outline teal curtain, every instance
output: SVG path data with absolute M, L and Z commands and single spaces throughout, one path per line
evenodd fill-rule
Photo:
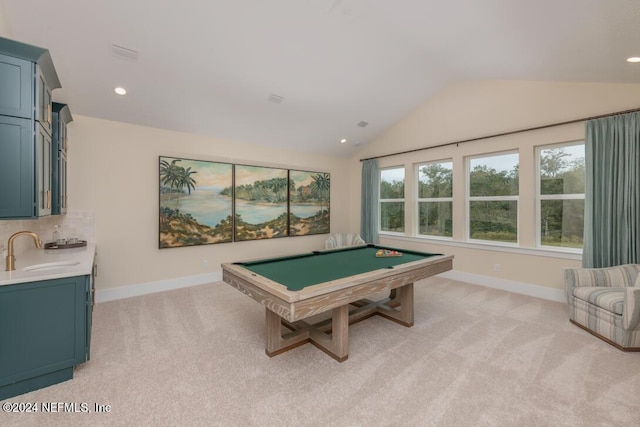
M 368 243 L 378 244 L 379 240 L 378 234 L 379 214 L 379 172 L 377 158 L 363 161 L 362 174 L 361 207 L 361 227 L 360 236 Z
M 583 262 L 583 267 L 606 267 L 625 264 L 640 263 L 640 247 L 640 112 L 636 112 L 587 121 L 585 132 L 585 159 L 586 175 Z

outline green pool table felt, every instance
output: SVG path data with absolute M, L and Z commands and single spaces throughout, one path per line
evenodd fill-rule
M 292 291 L 298 291 L 309 286 L 380 269 L 391 268 L 398 265 L 424 259 L 441 254 L 418 252 L 370 245 L 365 247 L 346 248 L 341 250 L 322 252 L 315 252 L 299 255 L 247 262 L 235 263 L 253 272 L 283 285 Z M 392 257 L 376 257 L 376 252 L 380 249 L 387 249 L 402 252 L 402 256 Z

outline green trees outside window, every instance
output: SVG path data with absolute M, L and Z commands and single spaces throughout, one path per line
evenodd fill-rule
M 394 168 L 390 169 L 381 169 L 380 174 L 380 231 L 405 232 L 404 215 L 404 199 L 405 195 L 404 190 L 404 168 Z
M 584 155 L 584 142 L 574 145 L 565 145 L 539 149 L 539 220 L 540 224 L 539 233 L 539 244 L 543 246 L 549 246 L 575 248 L 582 248 L 583 242 L 584 216 L 585 170 Z
M 469 237 L 473 239 L 517 243 L 518 239 L 518 214 L 519 174 L 519 157 L 517 153 L 507 153 L 490 156 L 469 158 L 469 186 L 468 190 L 469 222 Z
M 452 179 L 453 165 L 451 161 L 427 163 L 418 166 L 418 233 L 422 235 L 448 237 L 452 237 L 453 220 L 452 219 L 452 199 L 453 183 Z
M 578 249 L 582 248 L 584 227 L 585 157 L 584 141 L 536 147 L 535 189 L 526 189 L 526 195 L 536 197 L 536 211 L 537 247 Z M 415 236 L 453 238 L 453 159 L 417 163 L 413 169 L 416 191 L 405 201 L 405 170 L 402 166 L 380 170 L 380 232 L 406 233 L 405 218 L 406 201 L 410 200 L 409 210 L 416 214 L 411 234 Z M 514 150 L 491 154 L 473 156 L 466 159 L 466 196 L 467 218 L 466 231 L 467 239 L 514 244 L 519 242 L 519 169 L 520 155 Z

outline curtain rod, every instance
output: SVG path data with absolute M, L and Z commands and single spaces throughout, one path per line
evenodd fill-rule
M 425 147 L 387 154 L 360 159 L 361 163 L 363 161 L 388 157 L 422 151 L 442 147 L 454 145 L 486 139 L 497 137 L 510 135 L 537 130 L 553 127 L 576 123 L 584 121 L 597 119 L 635 112 L 640 112 L 640 107 L 633 109 L 583 118 L 533 127 L 511 131 L 462 140 Z

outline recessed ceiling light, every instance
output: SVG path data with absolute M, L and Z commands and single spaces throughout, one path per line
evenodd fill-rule
M 627 62 L 634 63 L 639 63 L 640 61 L 640 57 L 629 57 L 628 59 L 627 57 Z
M 343 144 L 347 142 L 347 139 L 344 139 L 344 138 L 339 141 Z
M 115 93 L 119 95 L 124 95 L 128 92 L 122 87 L 116 87 L 114 90 Z

